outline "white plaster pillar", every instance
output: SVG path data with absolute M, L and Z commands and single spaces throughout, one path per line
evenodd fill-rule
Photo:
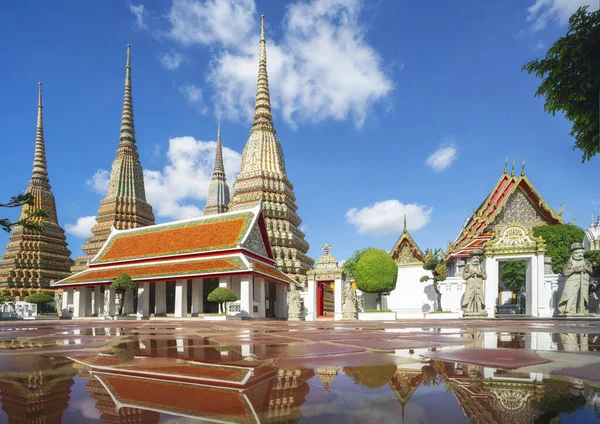
M 124 299 L 123 312 L 124 314 L 128 314 L 135 313 L 134 308 L 134 304 L 133 300 L 134 292 L 133 290 L 127 290 L 124 294 Z
M 192 290 L 191 297 L 192 295 L 191 314 L 193 316 L 197 316 L 203 312 L 203 279 L 194 279 L 192 282 Z
M 288 314 L 287 315 L 288 310 L 287 305 L 287 294 L 288 286 L 283 284 L 276 284 L 276 301 L 275 308 L 276 306 L 275 313 L 277 318 L 287 318 Z
M 187 280 L 177 280 L 175 290 L 175 317 L 187 317 Z
M 485 269 L 487 276 L 484 289 L 485 291 L 485 305 L 488 317 L 493 318 L 495 317 L 495 308 L 498 303 L 498 263 L 496 257 L 486 257 L 485 262 Z
M 137 319 L 148 319 L 149 317 L 150 290 L 150 283 L 146 282 L 137 284 L 137 292 L 138 296 L 137 307 Z
M 94 291 L 94 287 L 85 287 L 85 315 L 88 316 L 92 316 L 94 313 L 94 311 L 92 299 L 92 292 Z
M 533 255 L 527 263 L 526 278 L 526 314 L 536 317 L 539 316 L 539 284 L 538 280 L 540 276 L 539 271 L 538 257 Z
M 481 347 L 486 348 L 495 349 L 499 346 L 497 346 L 498 342 L 498 336 L 496 332 L 484 332 L 483 335 L 483 346 Z
M 317 307 L 316 303 L 317 301 L 316 282 L 314 278 L 309 278 L 307 282 L 308 296 L 307 294 L 305 306 L 307 310 L 305 320 L 308 321 L 312 321 L 316 319 L 316 313 Z
M 166 316 L 166 282 L 162 281 L 156 281 L 155 284 L 155 316 Z
M 104 300 L 103 295 L 101 291 L 101 286 L 95 286 L 94 291 L 94 315 L 98 316 L 102 316 L 103 312 Z
M 62 304 L 62 317 L 66 318 L 70 318 L 74 315 L 69 310 L 69 305 L 73 305 L 74 296 L 73 289 L 64 289 L 63 291 Z
M 221 276 L 223 277 L 219 277 L 219 287 L 224 287 L 230 289 L 231 289 L 231 277 L 229 276 Z
M 535 255 L 536 261 L 536 303 L 537 307 L 536 316 L 541 316 L 543 315 L 549 317 L 551 316 L 550 307 L 550 295 L 551 291 L 544 292 L 545 287 L 544 270 L 544 255 Z M 546 300 L 543 302 L 541 301 Z
M 86 317 L 86 301 L 87 287 L 79 287 L 74 290 L 74 297 L 73 302 L 74 308 L 73 317 Z
M 248 317 L 252 316 L 252 307 L 253 303 L 252 294 L 252 283 L 251 285 L 252 277 L 249 275 L 242 275 L 240 283 L 240 293 L 241 315 L 243 317 Z
M 336 279 L 334 282 L 334 320 L 342 320 L 342 302 L 343 284 L 341 279 Z M 383 304 L 382 307 L 383 309 Z
M 106 317 L 115 316 L 115 311 L 116 295 L 115 290 L 106 287 L 104 294 L 104 316 Z
M 257 299 L 254 299 L 254 301 L 259 302 L 258 311 L 258 315 L 261 319 L 266 317 L 266 307 L 265 309 L 266 301 L 265 288 L 266 284 L 265 279 L 261 277 L 255 277 L 254 284 L 257 285 L 258 297 Z

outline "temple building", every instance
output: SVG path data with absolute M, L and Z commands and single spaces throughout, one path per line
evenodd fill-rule
M 227 313 L 232 316 L 248 318 L 287 317 L 286 291 L 289 284 L 296 284 L 293 280 L 277 269 L 268 238 L 260 203 L 249 209 L 126 230 L 113 230 L 107 240 L 86 269 L 55 283 L 53 287 L 63 289 L 63 315 L 76 317 L 95 316 L 114 317 L 116 308 L 115 291 L 109 286 L 120 273 L 127 273 L 138 288 L 125 292 L 123 308 L 125 314 L 137 314 L 138 319 L 171 314 L 177 317 L 217 312 L 215 303 L 208 303 L 207 296 L 217 287 L 227 287 L 237 295 L 238 301 L 228 303 Z
M 211 181 L 209 188 L 208 198 L 204 210 L 204 215 L 212 215 L 227 212 L 230 199 L 230 195 L 229 188 L 226 181 L 226 176 L 223 162 L 223 158 L 221 137 L 220 124 L 218 124 L 217 142 L 214 168 Z
M 120 133 L 120 141 L 117 156 L 112 165 L 107 196 L 101 201 L 96 219 L 97 223 L 91 228 L 92 234 L 82 247 L 85 256 L 78 257 L 72 271 L 77 272 L 84 270 L 89 262 L 98 252 L 110 235 L 112 226 L 118 230 L 128 229 L 153 225 L 155 220 L 151 206 L 146 202 L 146 198 L 143 175 L 143 171 L 136 145 L 132 97 L 130 48 L 128 44 L 123 108 Z
M 292 184 L 286 174 L 285 162 L 281 144 L 277 138 L 272 118 L 267 68 L 264 16 L 262 16 L 260 46 L 259 67 L 254 119 L 247 143 L 243 151 L 241 169 L 233 185 L 233 195 L 228 209 L 233 211 L 248 208 L 262 201 L 267 230 L 278 268 L 298 281 L 306 281 L 306 272 L 312 268 L 315 261 L 306 255 L 309 247 L 304 234 L 299 228 L 302 221 L 297 213 L 297 206 Z
M 30 212 L 42 209 L 46 216 L 29 218 L 33 222 L 40 223 L 44 226 L 42 230 L 24 228 L 16 225 L 11 232 L 10 240 L 6 247 L 6 251 L 0 262 L 0 291 L 8 291 L 10 295 L 19 298 L 41 289 L 50 289 L 50 283 L 68 277 L 72 263 L 64 232 L 58 222 L 55 199 L 50 187 L 47 167 L 43 123 L 42 84 L 39 82 L 39 89 L 37 123 L 34 161 L 32 178 L 25 193 L 31 195 L 33 199 L 33 205 L 24 205 L 21 212 L 20 220 L 27 219 Z
M 586 229 L 584 241 L 584 247 L 586 251 L 593 250 L 600 250 L 600 213 L 597 220 L 595 224 L 593 215 L 592 220 L 590 226 Z

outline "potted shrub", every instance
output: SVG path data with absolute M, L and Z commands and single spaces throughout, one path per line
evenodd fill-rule
M 129 275 L 125 273 L 122 273 L 114 280 L 109 289 L 115 290 L 116 295 L 119 300 L 119 307 L 118 314 L 119 316 L 123 314 L 123 309 L 125 293 L 128 290 L 132 290 L 136 288 L 136 286 Z
M 397 265 L 387 252 L 377 249 L 371 249 L 362 254 L 356 265 L 355 272 L 355 282 L 358 289 L 364 292 L 377 294 L 376 307 L 379 312 L 381 310 L 382 302 L 382 297 L 395 289 L 398 271 Z M 395 319 L 395 313 L 391 312 L 381 313 L 379 317 L 372 314 L 366 313 L 359 314 L 359 319 Z
M 237 301 L 239 297 L 229 289 L 225 287 L 216 287 L 207 297 L 207 301 L 213 303 L 217 303 L 219 306 L 219 315 L 223 318 L 218 318 L 205 316 L 205 319 L 227 319 L 227 303 Z

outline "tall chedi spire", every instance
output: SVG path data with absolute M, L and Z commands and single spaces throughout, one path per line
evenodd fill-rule
M 42 208 L 45 213 L 45 217 L 29 218 L 42 224 L 42 229 L 29 229 L 18 226 L 14 227 L 11 233 L 10 240 L 6 247 L 7 251 L 0 262 L 0 291 L 6 289 L 14 296 L 25 296 L 33 291 L 49 288 L 50 282 L 65 278 L 70 274 L 69 270 L 72 263 L 63 230 L 58 223 L 55 200 L 49 182 L 46 157 L 43 123 L 42 84 L 39 82 L 37 123 L 35 149 L 32 176 L 25 193 L 32 195 L 33 205 L 23 205 L 20 219 L 26 219 L 30 210 L 34 211 Z
M 236 210 L 251 207 L 262 200 L 265 219 L 270 242 L 278 267 L 297 281 L 306 281 L 305 273 L 314 265 L 314 260 L 306 255 L 310 245 L 304 240 L 305 234 L 298 228 L 302 221 L 296 212 L 297 206 L 292 184 L 287 177 L 284 158 L 281 144 L 275 136 L 276 132 L 273 124 L 267 71 L 266 44 L 263 14 L 261 24 L 259 67 L 254 118 L 249 138 L 243 151 L 241 169 L 233 185 L 233 194 L 229 209 Z
M 76 259 L 77 265 L 71 270 L 74 272 L 82 270 L 86 267 L 87 261 L 95 256 L 111 233 L 111 226 L 119 230 L 154 225 L 155 219 L 151 207 L 146 201 L 143 173 L 136 144 L 132 97 L 130 47 L 128 44 L 127 53 L 126 72 L 123 107 L 120 132 L 120 142 L 117 152 L 117 156 L 112 165 L 107 196 L 101 201 L 96 219 L 97 223 L 91 230 L 93 235 L 88 239 L 82 248 L 86 255 Z
M 220 124 L 218 124 L 217 144 L 216 148 L 215 163 L 211 182 L 209 188 L 208 198 L 204 210 L 204 215 L 212 215 L 227 212 L 230 199 L 229 187 L 226 182 L 226 176 L 223 163 L 223 159 L 221 137 Z

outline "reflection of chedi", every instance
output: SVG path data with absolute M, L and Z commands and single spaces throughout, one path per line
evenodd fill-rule
M 310 245 L 304 240 L 304 234 L 299 228 L 302 221 L 296 212 L 297 208 L 293 187 L 287 176 L 282 148 L 276 134 L 272 119 L 266 57 L 266 45 L 263 16 L 261 30 L 259 68 L 254 119 L 249 138 L 243 151 L 241 169 L 233 185 L 233 194 L 228 210 L 246 209 L 263 200 L 263 211 L 270 243 L 279 269 L 299 281 L 305 282 L 305 273 L 312 268 L 314 261 L 306 255 Z

